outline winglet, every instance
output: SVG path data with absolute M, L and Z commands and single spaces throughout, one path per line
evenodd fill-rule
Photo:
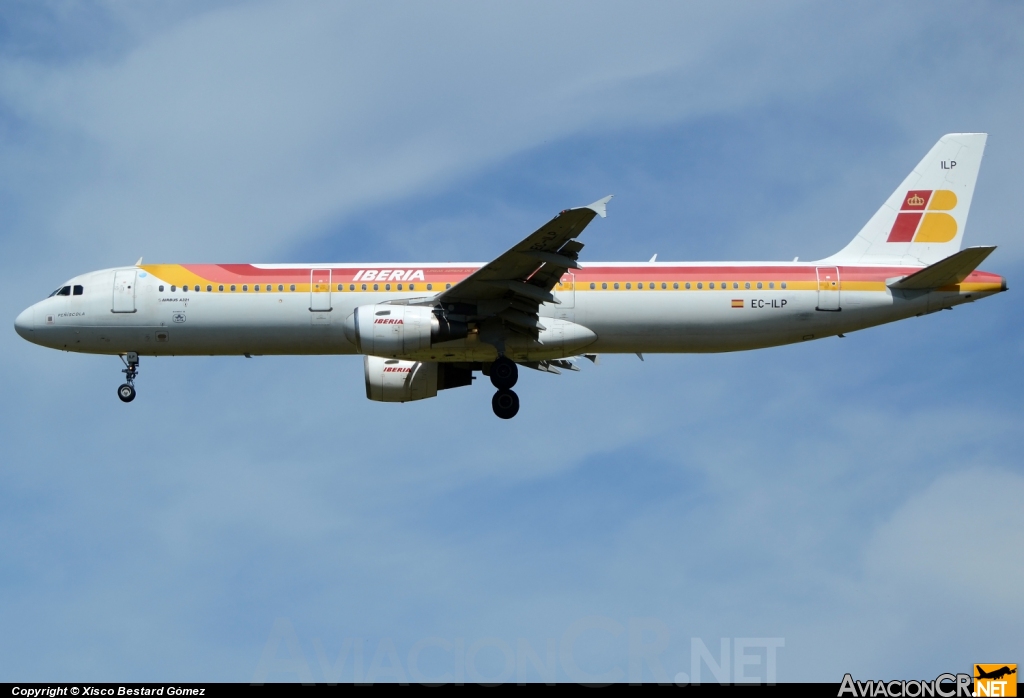
M 581 208 L 587 208 L 592 210 L 604 219 L 606 216 L 606 209 L 607 203 L 613 198 L 612 194 Z
M 136 262 L 135 266 L 140 266 L 142 265 L 143 257 L 140 256 L 139 260 Z

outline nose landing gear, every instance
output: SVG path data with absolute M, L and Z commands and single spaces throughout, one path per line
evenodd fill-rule
M 502 355 L 497 358 L 490 367 L 490 380 L 497 390 L 492 399 L 492 408 L 496 416 L 502 419 L 510 419 L 518 413 L 520 404 L 517 394 L 510 389 L 518 382 L 518 367 L 516 363 L 507 357 Z
M 134 381 L 138 374 L 139 358 L 137 352 L 128 352 L 127 354 L 120 357 L 127 368 L 122 370 L 126 377 L 126 382 L 118 387 L 118 396 L 121 401 L 127 403 L 133 401 L 136 395 L 136 391 L 134 387 Z

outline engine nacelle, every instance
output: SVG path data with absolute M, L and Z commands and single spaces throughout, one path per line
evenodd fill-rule
M 461 386 L 470 385 L 473 379 L 471 370 L 458 368 L 448 364 L 433 362 L 419 362 L 399 360 L 367 355 L 364 359 L 364 368 L 367 399 L 385 402 L 405 402 L 435 397 L 438 391 Z
M 377 356 L 398 356 L 426 349 L 437 343 L 467 337 L 469 327 L 464 323 L 449 321 L 440 310 L 422 306 L 378 304 L 358 307 L 345 321 L 345 336 L 354 344 L 360 353 Z

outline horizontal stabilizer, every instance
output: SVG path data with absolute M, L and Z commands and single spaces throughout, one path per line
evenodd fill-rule
M 978 246 L 964 249 L 908 276 L 892 280 L 888 284 L 889 288 L 904 290 L 928 290 L 961 283 L 971 273 L 995 250 L 996 246 Z

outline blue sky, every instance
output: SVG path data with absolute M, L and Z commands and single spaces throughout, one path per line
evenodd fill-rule
M 480 384 L 406 406 L 365 400 L 360 360 L 350 357 L 144 358 L 135 404 L 116 401 L 117 358 L 54 353 L 0 332 L 0 626 L 0 680 L 250 680 L 263 668 L 266 680 L 295 680 L 302 665 L 323 682 L 348 638 L 363 643 L 363 678 L 387 678 L 392 646 L 406 676 L 502 676 L 509 651 L 555 647 L 559 678 L 631 677 L 631 627 L 655 645 L 665 677 L 690 671 L 695 637 L 719 659 L 720 639 L 780 638 L 778 679 L 928 678 L 982 661 L 1020 661 L 1024 612 L 1021 321 L 1015 280 L 1024 269 L 1020 197 L 1024 92 L 1024 7 L 1014 2 L 827 5 L 811 3 L 411 3 L 377 7 L 331 3 L 178 3 L 170 7 L 14 2 L 0 9 L 0 312 L 9 319 L 77 272 L 135 262 L 487 261 L 563 209 L 615 193 L 608 216 L 587 228 L 585 260 L 814 259 L 843 247 L 939 136 L 955 130 L 991 133 L 966 234 L 967 244 L 999 244 L 984 268 L 1007 276 L 1011 292 L 981 303 L 835 339 L 736 355 L 607 357 L 576 375 L 523 375 L 520 416 L 498 421 Z M 561 647 L 575 634 L 570 665 Z

